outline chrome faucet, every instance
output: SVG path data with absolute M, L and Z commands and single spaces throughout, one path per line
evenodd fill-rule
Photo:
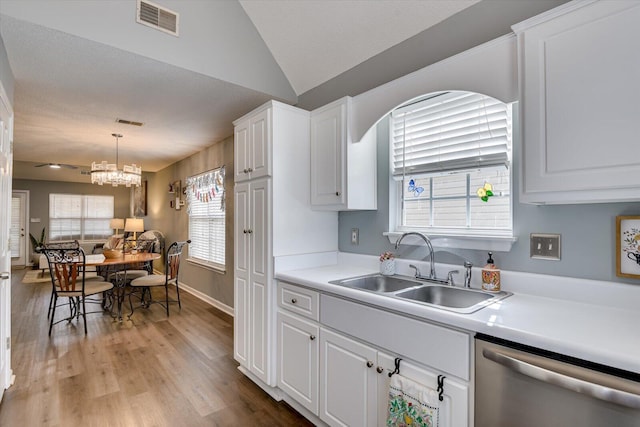
M 434 257 L 434 253 L 432 245 L 429 239 L 426 235 L 416 232 L 406 232 L 396 241 L 395 248 L 397 250 L 401 242 L 406 236 L 413 235 L 417 236 L 423 239 L 429 250 L 429 256 L 430 268 L 429 279 L 436 279 Z M 416 268 L 416 274 L 419 275 L 419 273 Z

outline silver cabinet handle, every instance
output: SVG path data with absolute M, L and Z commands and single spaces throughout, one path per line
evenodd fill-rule
M 9 279 L 10 277 L 10 273 L 8 272 L 3 272 L 1 273 L 0 274 L 0 279 Z
M 384 370 L 384 368 L 379 366 L 376 369 L 376 370 L 379 374 L 383 372 Z
M 549 369 L 543 368 L 510 356 L 486 348 L 482 350 L 483 356 L 514 371 L 538 380 L 552 384 L 605 401 L 614 403 L 631 408 L 640 409 L 640 395 L 608 387 L 563 374 Z
M 366 364 L 368 368 L 371 368 L 372 367 L 374 363 L 371 361 L 367 361 L 367 363 Z

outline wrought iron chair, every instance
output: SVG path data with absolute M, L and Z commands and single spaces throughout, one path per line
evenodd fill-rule
M 53 289 L 49 330 L 50 337 L 53 325 L 66 320 L 70 322 L 74 318 L 83 317 L 85 335 L 87 334 L 86 307 L 87 297 L 103 293 L 113 288 L 112 284 L 100 277 L 86 278 L 86 260 L 84 251 L 76 241 L 45 245 L 43 250 L 48 260 Z M 55 313 L 58 306 L 58 298 L 68 298 L 70 313 L 67 318 L 55 321 Z M 101 302 L 92 300 L 88 302 Z
M 132 290 L 128 293 L 131 310 L 129 318 L 133 315 L 135 309 L 142 307 L 147 308 L 154 303 L 162 305 L 166 310 L 167 316 L 169 316 L 169 303 L 173 302 L 177 302 L 181 310 L 181 306 L 178 276 L 181 257 L 183 248 L 192 241 L 188 240 L 187 241 L 175 242 L 170 245 L 165 256 L 165 274 L 153 274 L 132 280 L 130 284 Z M 152 295 L 151 288 L 164 286 L 165 290 L 165 300 L 153 300 Z M 174 285 L 176 289 L 177 300 L 170 300 L 168 290 L 170 285 Z M 135 296 L 140 299 L 141 304 L 135 308 L 130 297 L 139 290 L 140 294 Z
M 123 271 L 119 271 L 109 274 L 108 280 L 112 282 L 127 284 L 133 280 L 142 277 L 144 277 L 152 273 L 152 266 L 150 262 L 148 263 L 140 263 L 140 265 L 135 265 Z M 154 240 L 144 240 L 138 239 L 136 246 L 136 250 L 141 253 L 149 253 L 153 252 L 154 244 Z

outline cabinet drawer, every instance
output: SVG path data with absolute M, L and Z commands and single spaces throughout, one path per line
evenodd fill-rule
M 322 294 L 321 317 L 321 323 L 325 325 L 385 349 L 400 356 L 404 356 L 425 365 L 456 376 L 467 381 L 470 381 L 470 360 L 471 338 L 469 334 L 371 307 L 346 300 Z
M 286 283 L 282 282 L 278 282 L 278 306 L 316 321 L 319 321 L 319 296 L 318 292 Z

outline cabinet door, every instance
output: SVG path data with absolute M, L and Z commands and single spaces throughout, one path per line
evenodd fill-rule
M 250 303 L 251 314 L 250 319 L 250 369 L 256 376 L 269 385 L 273 385 L 272 374 L 269 368 L 271 361 L 270 343 L 272 342 L 271 331 L 273 324 L 269 315 L 270 309 L 273 305 L 269 280 L 270 274 L 270 259 L 268 247 L 269 235 L 269 219 L 270 215 L 269 202 L 269 182 L 264 179 L 249 184 L 250 199 L 249 204 L 250 219 L 248 231 L 250 251 L 249 259 Z
M 234 194 L 235 205 L 234 210 L 234 310 L 234 358 L 243 366 L 249 369 L 249 341 L 250 337 L 249 328 L 250 323 L 249 296 L 249 236 L 247 232 L 249 228 L 249 197 L 248 184 L 236 184 Z
M 311 118 L 311 203 L 316 206 L 331 205 L 342 205 L 346 204 L 345 183 L 345 171 L 346 123 L 346 107 L 345 103 L 340 103 L 331 108 L 312 113 Z
M 443 391 L 443 400 L 440 404 L 440 419 L 439 426 L 444 427 L 466 427 L 470 425 L 469 414 L 469 388 L 467 384 L 449 376 L 445 377 Z M 390 378 L 388 374 L 395 369 L 395 356 L 384 353 L 378 352 L 378 369 L 383 371 L 378 377 L 378 425 L 382 427 L 386 425 Z M 400 374 L 424 386 L 437 390 L 437 381 L 439 372 L 434 371 L 426 367 L 402 360 L 400 364 Z
M 270 152 L 271 146 L 270 135 L 271 109 L 266 109 L 253 116 L 250 120 L 250 136 L 251 142 L 250 144 L 251 150 L 249 154 L 250 159 L 249 170 L 249 176 L 253 179 L 268 176 L 270 175 Z
M 322 328 L 320 336 L 321 357 L 320 378 L 320 418 L 331 426 L 375 426 L 377 415 L 377 397 L 376 350 L 351 339 Z
M 278 315 L 278 352 L 279 356 L 278 377 L 278 386 L 303 406 L 314 414 L 318 415 L 319 341 L 319 328 L 317 324 L 302 319 L 296 316 L 281 312 Z
M 244 121 L 236 125 L 234 133 L 234 178 L 236 183 L 249 179 L 248 170 L 250 166 L 250 154 L 251 150 L 250 143 L 250 120 L 244 120 Z
M 637 119 L 640 115 L 639 91 L 640 56 L 636 54 L 640 48 L 640 2 L 626 2 L 603 1 L 598 2 L 571 2 L 553 11 L 544 22 L 523 23 L 524 30 L 517 26 L 520 67 L 521 105 L 523 125 L 523 168 L 521 201 L 537 203 L 564 203 L 638 200 L 639 182 L 631 177 L 640 175 L 640 159 L 632 154 L 637 151 L 637 137 L 640 130 Z

